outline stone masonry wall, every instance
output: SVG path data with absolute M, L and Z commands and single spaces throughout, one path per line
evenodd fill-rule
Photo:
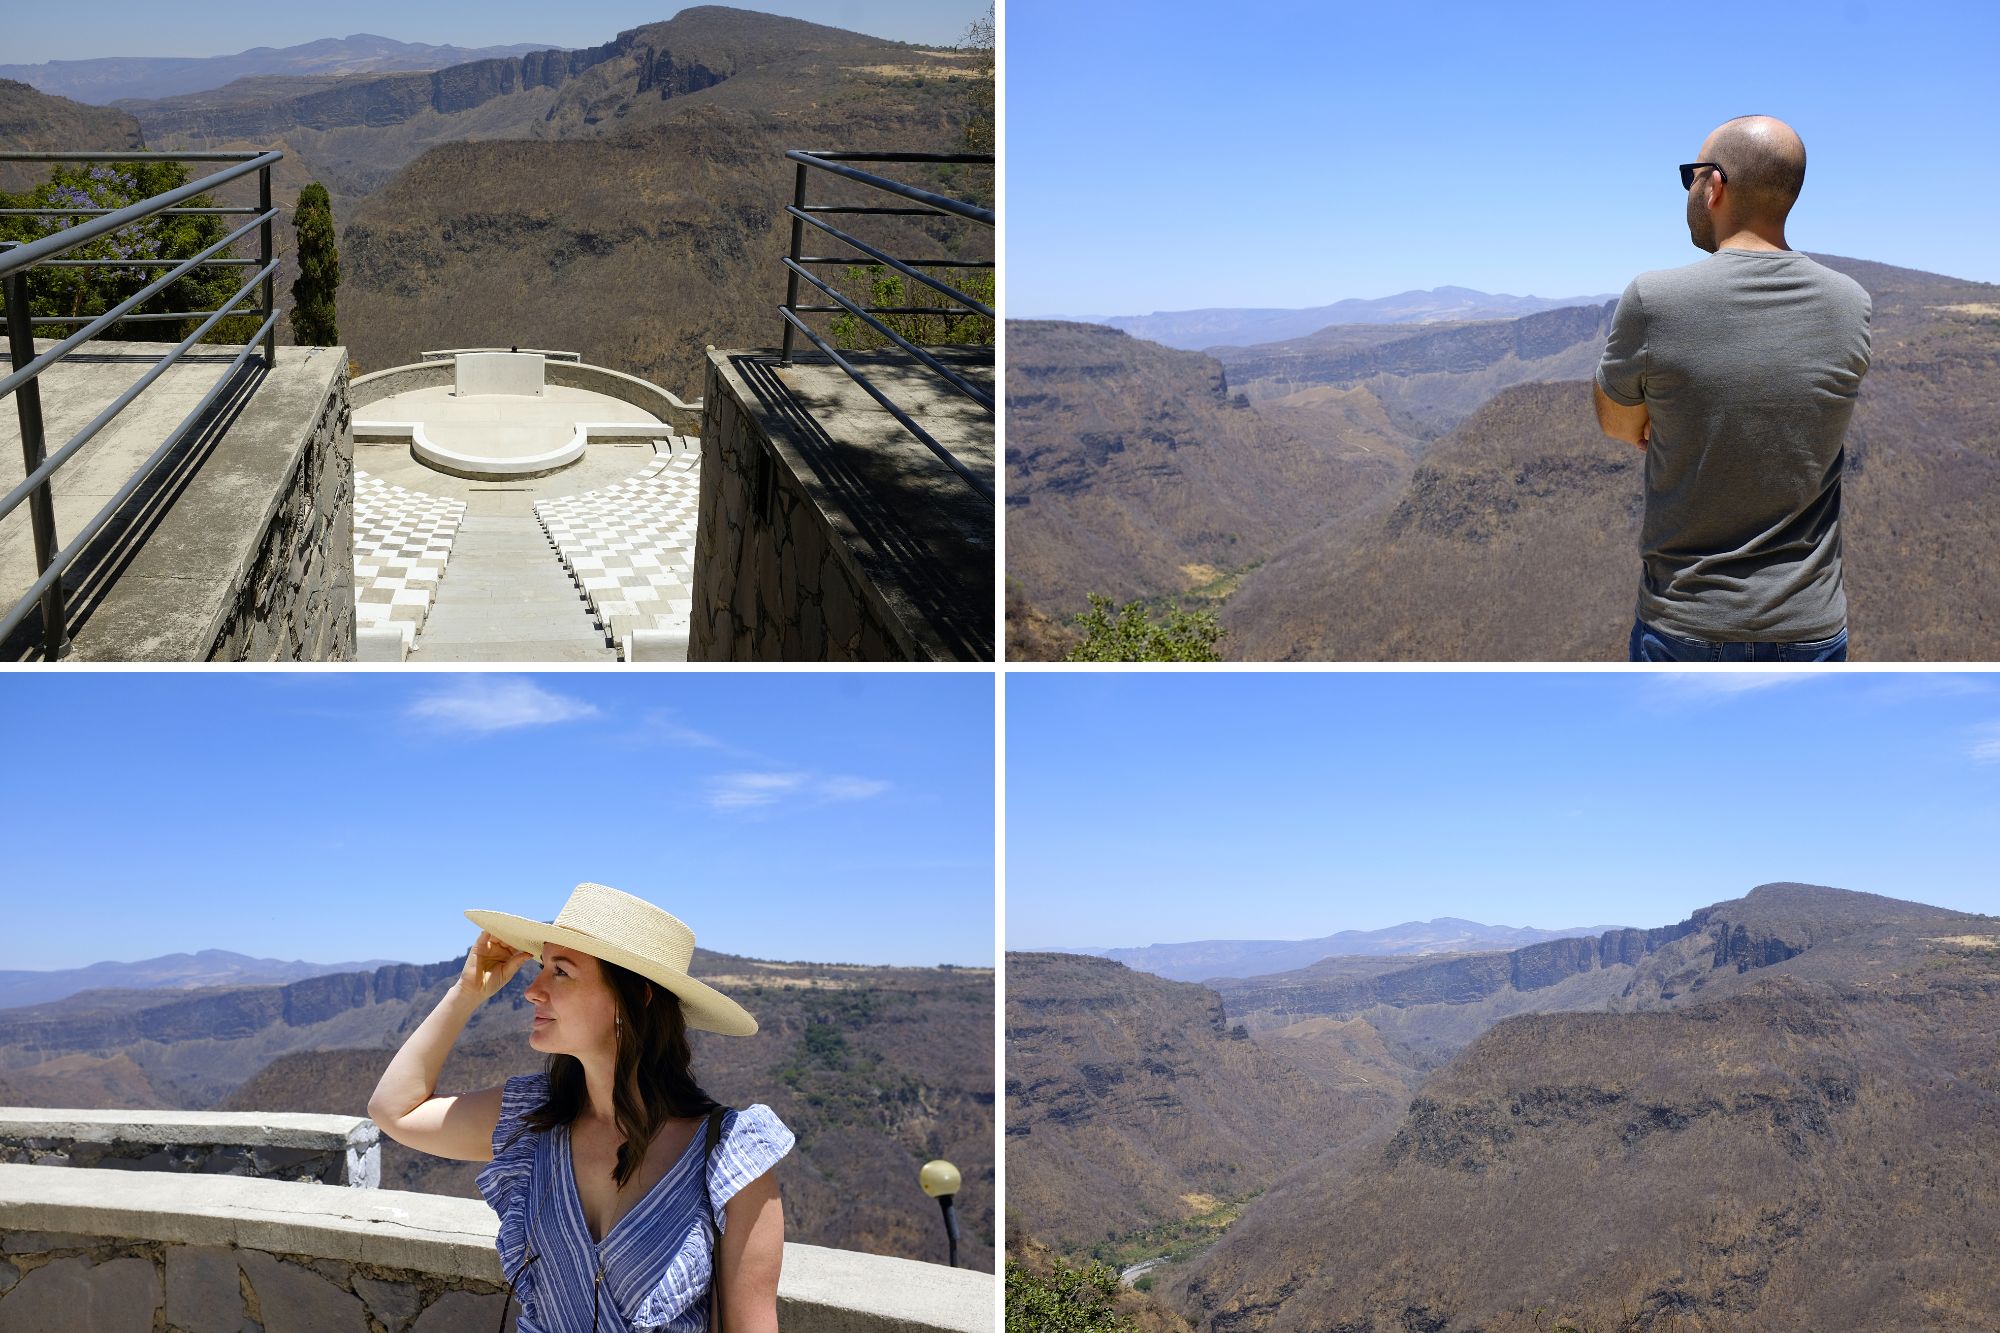
M 354 661 L 356 640 L 352 558 L 353 452 L 347 379 L 340 374 L 325 399 L 248 568 L 238 584 L 208 657 L 211 661 Z
M 0 1140 L 0 1162 L 33 1165 L 231 1175 L 340 1185 L 348 1183 L 348 1152 L 344 1147 L 310 1148 L 239 1144 L 162 1144 L 140 1141 L 89 1142 L 66 1138 L 32 1137 Z
M 711 357 L 704 396 L 701 480 L 688 660 L 910 660 L 916 655 L 840 551 L 824 514 L 722 378 Z
M 380 1267 L 362 1262 L 273 1253 L 230 1246 L 202 1246 L 58 1233 L 0 1231 L 0 1327 L 11 1333 L 61 1333 L 86 1327 L 94 1333 L 283 1333 L 308 1330 L 335 1333 L 491 1333 L 500 1323 L 506 1288 L 480 1279 Z M 511 1330 L 519 1307 L 515 1304 L 506 1324 Z

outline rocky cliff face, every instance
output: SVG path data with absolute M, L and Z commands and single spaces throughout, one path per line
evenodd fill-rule
M 1009 1204 L 1024 1231 L 1070 1251 L 1146 1228 L 1186 1220 L 1221 1201 L 1241 1198 L 1266 1186 L 1286 1164 L 1374 1126 L 1401 1108 L 1401 1092 L 1303 1067 L 1232 1027 L 1214 991 L 1135 972 L 1108 960 L 1059 954 L 1009 954 L 1007 1003 Z
M 557 87 L 589 69 L 632 51 L 638 33 L 632 31 L 605 45 L 577 51 L 544 51 L 516 58 L 480 60 L 435 71 L 353 76 L 323 88 L 282 96 L 284 80 L 261 80 L 259 85 L 281 95 L 260 94 L 237 85 L 213 92 L 129 105 L 155 139 L 163 141 L 192 136 L 228 140 L 277 139 L 298 128 L 324 131 L 348 127 L 384 127 L 400 124 L 426 110 L 452 115 L 527 89 Z
M 173 1043 L 200 1040 L 231 1040 L 252 1035 L 272 1026 L 305 1027 L 323 1022 L 354 1009 L 390 1001 L 405 1002 L 459 973 L 460 962 L 425 965 L 396 964 L 365 972 L 326 975 L 281 986 L 210 989 L 179 997 L 170 994 L 142 1007 L 109 1012 L 97 1006 L 101 999 L 114 998 L 129 1004 L 129 997 L 119 992 L 85 992 L 64 1001 L 0 1013 L 0 1047 L 19 1045 L 49 1050 L 94 1051 L 141 1042 Z
M 26 83 L 0 78 L 0 146 L 13 151 L 102 151 L 141 150 L 146 146 L 139 122 L 126 112 L 88 105 L 38 91 Z M 23 192 L 48 179 L 47 164 L 0 163 L 0 192 Z
M 1349 347 L 1341 329 L 1293 341 L 1240 348 L 1218 348 L 1213 352 L 1242 382 L 1279 377 L 1293 384 L 1352 384 L 1376 375 L 1465 374 L 1485 369 L 1506 358 L 1529 363 L 1554 356 L 1579 343 L 1603 343 L 1616 302 L 1599 305 L 1560 308 L 1515 319 L 1465 324 L 1418 332 L 1373 346 Z
M 1711 908 L 1676 925 L 1647 930 L 1627 929 L 1537 943 L 1510 952 L 1466 955 L 1417 962 L 1385 973 L 1350 975 L 1350 960 L 1334 959 L 1294 972 L 1216 983 L 1236 1018 L 1274 1009 L 1293 1019 L 1306 1014 L 1351 1015 L 1378 1005 L 1399 1008 L 1476 1003 L 1504 993 L 1547 990 L 1576 975 L 1613 967 L 1633 967 L 1668 944 L 1703 930 Z M 1746 932 L 1744 949 L 1752 948 Z
M 1421 1088 L 1393 1133 L 1306 1165 L 1256 1201 L 1213 1249 L 1160 1275 L 1156 1292 L 1208 1333 L 1386 1333 L 1390 1330 L 1515 1333 L 1550 1327 L 1783 1331 L 1980 1326 L 2000 1301 L 1994 1268 L 1961 1241 L 2000 1222 L 1999 920 L 1804 886 L 1778 884 L 1697 914 L 1702 929 L 1653 955 L 1691 960 L 1714 979 L 1643 1013 L 1535 1013 L 1500 1021 Z
M 1399 483 L 1405 462 L 1389 426 L 1366 396 L 1288 414 L 1260 414 L 1231 392 L 1229 374 L 1213 358 L 1158 346 L 1101 326 L 1014 320 L 1008 326 L 1008 433 L 1006 453 L 1010 580 L 1030 603 L 1065 617 L 1084 609 L 1092 592 L 1123 601 L 1191 590 L 1264 560 L 1290 537 Z

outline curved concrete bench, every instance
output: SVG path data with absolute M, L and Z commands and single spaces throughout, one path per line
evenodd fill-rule
M 575 361 L 555 359 L 566 354 L 543 352 L 546 383 L 589 390 L 638 407 L 683 435 L 700 435 L 703 405 L 701 398 L 689 403 L 661 387 L 635 376 Z M 415 389 L 453 385 L 456 381 L 456 364 L 447 358 L 385 369 L 355 378 L 348 386 L 352 408 L 356 412 L 385 397 Z

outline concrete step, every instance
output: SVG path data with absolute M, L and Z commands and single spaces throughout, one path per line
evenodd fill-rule
M 409 660 L 416 662 L 469 661 L 615 661 L 617 654 L 531 513 L 472 514 L 461 521 L 447 570 Z

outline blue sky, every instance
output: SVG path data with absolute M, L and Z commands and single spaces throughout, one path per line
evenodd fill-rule
M 1121 946 L 1215 938 L 1299 939 L 1449 915 L 1511 926 L 1664 925 L 1765 882 L 1792 880 L 1874 892 L 1972 911 L 2000 914 L 2000 682 L 1991 676 L 1918 673 L 1679 673 L 1011 673 L 1007 685 L 1007 946 Z
M 74 7 L 22 3 L 9 7 L 2 64 L 116 56 L 204 56 L 228 54 L 260 46 L 287 47 L 318 39 L 367 32 L 409 42 L 478 46 L 531 43 L 567 49 L 598 45 L 627 29 L 669 18 L 687 6 L 668 0 L 610 0 L 556 6 L 536 0 L 426 0 L 414 6 L 405 0 L 348 0 L 335 7 L 304 5 L 207 6 L 165 5 L 153 0 L 97 0 L 88 8 L 89 23 L 79 23 Z M 785 15 L 895 40 L 934 44 L 957 44 L 972 20 L 986 13 L 987 0 L 736 0 L 732 7 Z
M 8 968 L 49 969 L 215 948 L 276 959 L 440 961 L 464 953 L 478 933 L 461 912 L 486 907 L 549 920 L 578 881 L 595 880 L 647 898 L 684 919 L 706 948 L 767 959 L 870 963 L 991 965 L 993 954 L 993 677 L 983 673 L 363 674 L 359 673 L 12 674 L 0 684 L 0 719 L 10 760 L 0 772 Z
M 1808 145 L 1809 174 L 1788 235 L 1792 246 L 2000 283 L 2000 99 L 1992 91 L 2000 7 L 1986 3 L 1781 0 L 1738 13 L 1574 3 L 1340 3 L 1264 0 L 1227 6 L 1173 0 L 1142 6 L 1011 0 L 1006 9 L 1009 315 L 1128 314 L 1209 306 L 1309 306 L 1450 284 L 1521 295 L 1617 294 L 1635 272 L 1693 262 L 1675 164 L 1694 159 L 1707 132 L 1735 114 L 1770 113 L 1793 122 Z

